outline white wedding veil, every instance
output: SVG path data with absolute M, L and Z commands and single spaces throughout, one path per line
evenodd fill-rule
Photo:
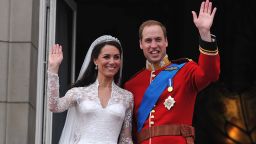
M 76 132 L 77 132 L 76 129 L 79 128 L 79 125 L 77 125 L 80 117 L 78 112 L 77 111 L 76 107 L 72 106 L 74 107 L 69 108 L 68 110 L 66 119 L 64 127 L 62 131 L 61 137 L 59 141 L 59 144 L 73 144 L 79 141 L 79 137 Z M 121 62 L 120 66 L 118 83 L 116 84 L 120 85 L 121 83 L 123 56 L 123 52 L 122 47 L 120 41 L 116 38 L 110 35 L 103 35 L 96 39 L 91 45 L 86 55 L 77 80 L 81 80 L 87 69 L 90 62 L 92 53 L 96 45 L 106 42 L 112 41 L 117 42 L 120 46 L 122 52 L 121 53 Z

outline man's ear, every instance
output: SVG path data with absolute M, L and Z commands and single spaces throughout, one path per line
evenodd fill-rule
M 144 49 L 142 47 L 142 41 L 140 40 L 139 39 L 140 49 Z
M 166 47 L 168 47 L 168 41 L 166 37 Z

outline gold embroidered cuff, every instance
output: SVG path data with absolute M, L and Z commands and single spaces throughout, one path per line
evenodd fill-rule
M 209 55 L 213 56 L 218 55 L 218 49 L 213 51 L 207 50 L 204 49 L 200 47 L 199 50 L 202 54 Z
M 218 48 L 215 50 L 208 50 L 201 47 L 199 47 L 199 49 L 207 53 L 214 53 L 218 52 Z

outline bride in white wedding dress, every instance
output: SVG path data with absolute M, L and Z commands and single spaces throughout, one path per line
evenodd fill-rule
M 88 51 L 76 82 L 70 90 L 68 90 L 64 97 L 59 97 L 59 80 L 58 73 L 59 67 L 63 59 L 62 47 L 60 45 L 56 44 L 51 48 L 49 56 L 48 75 L 48 83 L 47 90 L 49 109 L 53 112 L 61 112 L 68 110 L 66 121 L 62 133 L 59 143 L 60 144 L 129 144 L 133 143 L 131 136 L 133 101 L 133 97 L 131 93 L 119 87 L 122 70 L 122 49 L 119 40 L 109 35 L 105 35 L 96 39 L 91 45 Z

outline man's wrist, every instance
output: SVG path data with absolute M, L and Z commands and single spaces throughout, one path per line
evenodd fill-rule
M 216 51 L 217 49 L 217 45 L 216 36 L 215 35 L 211 35 L 211 42 L 206 41 L 201 38 L 200 36 L 199 39 L 199 43 L 200 47 L 206 50 L 211 51 Z
M 218 53 L 218 48 L 216 38 L 216 36 L 212 35 L 211 36 L 211 42 L 205 41 L 200 37 L 199 38 L 199 44 L 200 46 L 199 51 L 204 54 L 209 55 L 217 55 Z
M 209 30 L 205 31 L 199 31 L 200 37 L 203 41 L 209 42 L 213 41 L 211 39 L 211 34 Z

